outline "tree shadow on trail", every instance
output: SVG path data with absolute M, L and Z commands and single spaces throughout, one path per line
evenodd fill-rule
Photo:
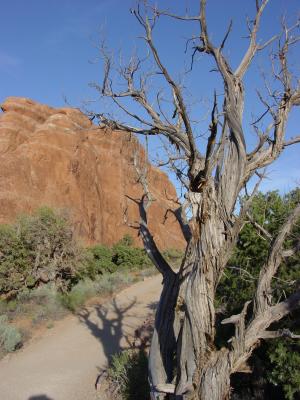
M 51 398 L 46 395 L 42 394 L 40 395 L 34 395 L 29 397 L 28 400 L 55 400 Z
M 136 299 L 135 299 L 125 306 L 118 305 L 115 298 L 108 306 L 98 306 L 90 310 L 86 308 L 79 313 L 80 321 L 86 325 L 94 337 L 96 337 L 102 345 L 108 363 L 110 363 L 112 355 L 131 346 L 129 336 L 124 332 L 126 328 L 130 328 L 129 324 L 124 322 L 124 318 L 133 317 L 135 316 L 127 313 L 137 304 Z M 121 345 L 121 339 L 125 340 L 126 345 Z
M 100 305 L 91 309 L 85 308 L 78 314 L 80 321 L 87 326 L 93 336 L 99 340 L 103 348 L 103 351 L 107 361 L 107 366 L 111 365 L 112 356 L 117 353 L 123 350 L 135 347 L 137 342 L 141 342 L 141 335 L 138 328 L 130 325 L 130 318 L 136 318 L 136 314 L 129 311 L 138 304 L 135 298 L 126 305 L 119 305 L 116 299 L 114 299 L 110 304 L 105 306 Z M 98 368 L 98 376 L 95 383 L 95 387 L 97 388 L 105 374 L 106 368 Z M 155 302 L 148 305 L 149 312 L 152 313 L 155 308 L 157 303 Z M 129 321 L 124 321 L 125 318 L 129 318 Z M 147 315 L 145 315 L 145 320 L 147 320 Z

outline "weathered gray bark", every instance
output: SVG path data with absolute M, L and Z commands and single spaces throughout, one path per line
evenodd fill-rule
M 228 395 L 230 387 L 230 357 L 229 350 L 215 351 L 214 346 L 215 329 L 214 290 L 213 279 L 209 279 L 207 272 L 211 267 L 211 263 L 207 264 L 200 264 L 201 256 L 201 249 L 198 243 L 191 242 L 180 271 L 177 276 L 164 280 L 164 287 L 156 316 L 155 331 L 152 341 L 149 366 L 151 377 L 151 383 L 154 390 L 165 389 L 164 383 L 173 383 L 177 398 L 223 399 Z
M 268 302 L 263 309 L 254 309 L 252 319 L 246 324 L 246 315 L 250 301 L 246 303 L 241 313 L 224 320 L 223 324 L 235 324 L 235 334 L 229 347 L 218 350 L 214 347 L 215 333 L 215 315 L 214 303 L 215 289 L 214 284 L 215 280 L 213 271 L 217 271 L 223 261 L 218 255 L 223 253 L 218 249 L 217 244 L 224 243 L 220 234 L 220 240 L 216 242 L 210 247 L 204 247 L 205 255 L 201 244 L 206 241 L 201 237 L 195 242 L 191 240 L 188 247 L 185 258 L 178 274 L 165 277 L 163 283 L 164 287 L 156 316 L 155 330 L 151 346 L 149 367 L 151 380 L 152 390 L 160 394 L 158 398 L 164 399 L 167 393 L 176 393 L 176 399 L 219 400 L 230 398 L 230 375 L 236 372 L 247 372 L 247 361 L 261 338 L 269 338 L 282 336 L 299 337 L 288 331 L 275 333 L 267 330 L 269 326 L 300 306 L 300 292 L 296 293 L 284 302 L 272 306 L 268 297 L 264 297 Z M 285 238 L 292 226 L 291 221 L 300 216 L 300 206 L 298 206 L 289 217 L 274 242 L 283 241 L 283 231 Z M 274 251 L 274 245 L 270 250 L 270 254 L 263 269 L 257 289 L 256 299 L 261 298 L 262 294 L 260 290 L 266 279 L 263 275 L 274 266 L 270 264 Z M 203 225 L 201 231 L 204 236 L 207 228 Z
M 224 265 L 223 248 L 228 252 L 235 242 L 231 236 L 224 234 L 224 222 L 218 214 L 217 206 L 208 208 L 209 215 L 205 215 L 205 207 L 199 199 L 200 193 L 192 193 L 192 200 L 194 217 L 191 223 L 192 237 L 187 248 L 185 257 L 179 272 L 175 275 L 166 275 L 163 282 L 164 286 L 156 317 L 155 332 L 152 343 L 150 355 L 150 365 L 151 381 L 154 390 L 164 389 L 164 383 L 173 383 L 175 392 L 178 399 L 185 396 L 197 399 L 223 399 L 228 395 L 230 388 L 230 377 L 232 366 L 232 358 L 227 348 L 217 352 L 214 347 L 215 333 L 215 319 L 216 315 L 214 307 L 215 292 L 220 271 Z M 211 196 L 211 190 L 208 199 L 212 204 L 218 204 Z M 177 365 L 173 365 L 176 359 Z

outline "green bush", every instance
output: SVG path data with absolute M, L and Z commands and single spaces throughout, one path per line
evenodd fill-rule
M 113 254 L 112 249 L 103 245 L 96 245 L 87 249 L 87 256 L 88 254 L 87 261 L 85 267 L 85 274 L 93 280 L 97 275 L 102 274 L 107 272 L 111 273 L 116 271 L 117 267 L 112 260 Z
M 43 207 L 31 216 L 23 216 L 18 219 L 17 224 L 17 229 L 20 235 L 22 241 L 31 252 L 34 258 L 32 267 L 32 275 L 38 283 L 55 282 L 58 287 L 64 288 L 68 287 L 71 281 L 76 276 L 76 271 L 80 264 L 84 262 L 83 253 L 73 236 L 73 231 L 71 227 L 67 216 L 53 210 L 47 207 Z
M 103 295 L 110 294 L 115 290 L 116 290 L 123 285 L 131 283 L 133 279 L 126 271 L 125 272 L 105 273 L 101 275 L 97 276 L 95 280 L 87 279 L 82 280 L 75 284 L 69 292 L 64 293 L 60 295 L 60 300 L 62 305 L 73 312 L 76 312 L 79 308 L 83 306 L 86 301 L 92 297 L 99 295 Z
M 129 247 L 133 247 L 134 243 L 134 241 L 131 235 L 127 234 L 125 234 L 122 239 L 118 242 L 118 244 L 123 245 Z
M 30 291 L 26 302 L 28 304 L 24 304 L 20 311 L 24 313 L 28 312 L 31 316 L 34 325 L 46 320 L 55 320 L 60 318 L 66 314 L 66 311 L 62 305 L 61 306 L 60 295 L 57 291 L 56 286 L 52 283 L 50 283 Z M 21 303 L 21 299 L 25 297 L 23 293 L 23 296 L 18 295 L 18 302 Z
M 88 279 L 78 282 L 69 292 L 61 294 L 60 298 L 62 305 L 71 311 L 74 312 L 79 308 L 83 306 L 86 301 L 91 297 L 96 295 L 96 290 L 94 282 Z
M 231 314 L 240 310 L 246 300 L 251 299 L 255 289 L 259 273 L 267 257 L 270 243 L 261 236 L 257 234 L 257 230 L 248 222 L 243 228 L 239 236 L 235 250 L 217 290 L 217 300 L 219 305 L 221 303 L 226 304 L 226 313 Z M 300 200 L 300 189 L 293 191 L 286 195 L 282 196 L 276 191 L 265 193 L 258 193 L 253 200 L 251 208 L 251 213 L 256 221 L 268 231 L 271 235 L 275 235 L 291 210 Z M 294 291 L 296 283 L 300 277 L 299 266 L 300 256 L 294 256 L 282 262 L 276 277 L 273 281 L 272 285 L 274 301 L 278 301 L 283 296 L 290 294 Z M 291 234 L 285 243 L 285 248 L 289 248 L 300 236 L 300 225 L 296 224 Z
M 0 225 L 0 293 L 16 292 L 26 285 L 28 281 L 32 282 L 31 277 L 32 254 L 20 237 L 20 236 L 15 228 L 7 225 Z
M 125 350 L 113 356 L 108 373 L 112 388 L 122 400 L 149 400 L 150 387 L 148 381 L 148 362 L 146 353 L 142 350 Z
M 151 265 L 151 262 L 144 249 L 138 248 L 132 246 L 133 241 L 129 235 L 125 235 L 123 239 L 116 244 L 113 248 L 113 255 L 112 260 L 114 264 L 118 267 L 125 268 L 135 268 L 139 269 L 144 268 Z
M 40 287 L 32 289 L 25 288 L 18 293 L 15 299 L 7 301 L 0 301 L 0 314 L 4 314 L 8 316 L 11 321 L 19 317 L 26 317 L 31 319 L 34 324 L 40 323 L 42 321 L 51 319 L 52 320 L 58 319 L 62 317 L 66 314 L 66 309 L 61 305 L 60 297 L 54 284 L 50 283 Z
M 132 278 L 126 273 L 126 269 L 133 268 L 140 269 L 151 264 L 143 249 L 133 247 L 133 240 L 130 235 L 126 235 L 112 248 L 101 245 L 96 245 L 86 249 L 81 248 L 74 238 L 70 224 L 66 215 L 43 206 L 32 215 L 24 215 L 19 217 L 14 225 L 0 225 L 0 297 L 0 312 L 6 313 L 10 318 L 14 318 L 19 314 L 32 315 L 32 322 L 37 323 L 41 320 L 49 318 L 55 318 L 55 309 L 59 315 L 63 314 L 62 306 L 74 311 L 84 304 L 87 299 L 97 294 L 110 293 L 117 287 L 132 282 Z M 58 288 L 64 294 L 57 296 Z M 123 274 L 116 274 L 117 270 Z
M 0 346 L 7 352 L 11 352 L 15 350 L 21 343 L 22 342 L 22 338 L 21 334 L 16 327 L 13 326 L 8 323 L 8 318 L 6 315 L 2 315 L 1 317 L 0 315 Z
M 180 266 L 182 262 L 184 255 L 183 251 L 177 249 L 172 248 L 165 250 L 163 253 L 163 255 L 170 264 L 171 264 L 173 268 L 178 269 Z
M 268 372 L 268 380 L 275 385 L 282 385 L 285 395 L 287 400 L 293 400 L 296 393 L 299 392 L 300 384 L 300 345 L 286 338 L 286 341 L 281 340 L 277 340 L 270 344 L 268 355 L 272 366 Z
M 225 271 L 217 290 L 216 299 L 216 305 L 222 314 L 221 319 L 240 312 L 244 302 L 251 299 L 254 293 L 259 273 L 266 259 L 270 243 L 259 235 L 253 225 L 248 223 L 242 229 L 233 255 Z M 292 341 L 285 338 L 264 342 L 249 362 L 253 362 L 253 367 L 261 371 L 257 376 L 265 375 L 271 383 L 282 389 L 287 399 L 292 399 L 295 393 L 300 394 L 299 386 L 300 368 L 300 358 L 295 351 L 296 346 Z M 276 192 L 260 193 L 255 196 L 250 211 L 256 221 L 273 235 L 277 233 L 282 223 L 295 205 L 300 199 L 300 190 L 296 189 L 283 196 Z M 272 293 L 274 303 L 282 300 L 295 291 L 300 280 L 300 259 L 299 254 L 282 261 L 275 278 L 272 283 Z M 295 314 L 292 318 L 288 317 L 277 323 L 276 329 L 288 328 L 297 333 L 300 329 L 299 323 L 300 319 Z M 300 236 L 300 226 L 298 222 L 285 242 L 286 249 L 296 244 Z M 217 340 L 219 346 L 225 345 L 231 334 L 230 327 L 224 327 Z M 243 398 L 243 394 L 239 392 L 240 398 Z M 292 370 L 293 378 L 289 375 Z
M 111 248 L 103 245 L 97 245 L 90 247 L 86 250 L 86 262 L 81 267 L 78 273 L 78 278 L 81 279 L 89 278 L 94 280 L 99 274 L 112 273 L 122 270 L 129 269 L 140 269 L 151 266 L 152 264 L 144 249 L 133 247 L 134 242 L 132 237 L 127 234 L 115 245 Z
M 66 291 L 79 281 L 88 279 L 95 280 L 99 275 L 127 269 L 140 269 L 150 266 L 151 262 L 143 249 L 134 247 L 131 235 L 126 235 L 112 248 L 102 245 L 96 245 L 86 249 L 80 247 L 75 240 L 67 217 L 46 207 L 42 207 L 35 214 L 19 217 L 15 225 L 11 226 L 4 225 L 0 226 L 0 295 L 15 296 L 25 288 L 33 288 L 39 285 L 54 282 L 57 288 Z M 80 297 L 79 293 L 74 293 L 75 299 Z
M 173 260 L 182 259 L 184 254 L 183 255 L 183 251 L 178 249 L 172 248 L 168 249 L 163 252 L 164 257 L 166 257 L 168 259 Z
M 16 223 L 12 226 L 0 225 L 0 294 L 10 296 L 15 295 L 21 290 L 26 287 L 31 288 L 49 282 L 55 282 L 56 286 L 64 289 L 68 287 L 75 278 L 77 269 L 85 262 L 84 253 L 74 239 L 71 227 L 68 221 L 67 217 L 44 206 L 32 215 L 19 217 Z

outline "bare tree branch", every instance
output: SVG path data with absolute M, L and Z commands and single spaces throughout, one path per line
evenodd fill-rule
M 220 50 L 222 50 L 230 33 L 232 29 L 233 21 L 231 20 L 226 33 L 224 38 L 220 46 Z
M 254 343 L 256 343 L 259 338 L 263 338 L 266 334 L 266 330 L 271 324 L 280 320 L 285 316 L 292 312 L 300 307 L 300 289 L 283 301 L 273 306 L 266 308 L 263 312 L 258 314 L 251 322 L 248 327 L 245 336 L 245 342 L 246 346 L 252 347 Z
M 144 195 L 139 203 L 140 215 L 140 232 L 144 245 L 146 251 L 149 257 L 152 261 L 160 273 L 165 277 L 176 274 L 175 273 L 162 255 L 157 246 L 152 235 L 151 234 L 148 227 L 147 216 L 147 211 L 154 199 L 150 191 L 149 190 L 146 173 L 146 170 L 142 171 L 139 165 L 137 158 L 137 153 L 134 156 L 134 166 L 138 175 L 138 179 L 144 190 Z
M 249 219 L 251 224 L 263 235 L 263 237 L 270 241 L 272 238 L 272 236 L 264 227 L 257 223 L 249 213 L 248 211 L 246 214 L 246 215 Z
M 257 2 L 257 12 L 255 18 L 253 22 L 253 27 L 250 33 L 250 41 L 249 46 L 240 64 L 236 70 L 234 75 L 240 79 L 244 76 L 244 75 L 248 68 L 259 47 L 259 46 L 256 41 L 258 31 L 262 14 L 268 2 L 268 0 L 263 0 L 259 6 Z M 267 44 L 271 43 L 271 41 L 275 39 L 272 38 Z M 266 44 L 262 47 L 263 48 L 264 48 Z
M 298 20 L 296 24 L 289 28 L 286 25 L 284 20 L 283 23 L 283 30 L 282 39 L 279 40 L 279 48 L 277 53 L 274 57 L 278 62 L 280 66 L 280 70 L 277 74 L 273 65 L 273 72 L 275 77 L 281 84 L 283 88 L 283 92 L 279 96 L 279 100 L 275 99 L 278 104 L 277 113 L 260 97 L 261 101 L 265 104 L 272 116 L 274 121 L 274 127 L 273 138 L 270 142 L 269 146 L 265 149 L 260 148 L 249 160 L 248 168 L 252 170 L 268 165 L 276 159 L 285 147 L 299 142 L 297 137 L 287 142 L 284 141 L 288 117 L 293 107 L 300 105 L 300 92 L 299 81 L 297 87 L 292 87 L 292 79 L 290 71 L 288 67 L 287 59 L 288 55 L 289 47 L 295 43 L 297 43 L 300 38 L 293 36 L 293 29 L 300 27 L 300 21 Z
M 267 260 L 260 273 L 255 296 L 254 303 L 254 314 L 257 315 L 264 312 L 271 304 L 271 282 L 274 275 L 275 275 L 282 260 L 282 253 L 284 241 L 295 223 L 300 215 L 300 203 L 295 208 L 290 214 L 286 221 L 281 228 L 279 232 L 273 241 L 272 241 Z
M 178 20 L 187 21 L 199 21 L 199 17 L 198 15 L 194 16 L 187 16 L 189 15 L 183 16 L 174 14 L 167 11 L 161 10 L 156 9 L 158 8 L 152 8 L 152 9 L 158 16 L 162 15 L 163 16 L 167 16 Z
M 268 330 L 261 333 L 260 338 L 265 339 L 271 339 L 275 338 L 284 337 L 292 339 L 300 339 L 300 335 L 295 334 L 290 331 L 289 329 L 284 328 L 276 331 L 268 331 Z
M 283 143 L 283 146 L 286 147 L 293 144 L 300 143 L 300 135 L 295 137 L 294 137 L 287 141 Z
M 217 110 L 217 104 L 216 91 L 214 94 L 214 99 L 213 108 L 211 114 L 211 123 L 209 127 L 210 134 L 206 148 L 206 154 L 205 158 L 204 167 L 196 176 L 193 183 L 195 189 L 201 189 L 201 185 L 206 183 L 209 175 L 211 175 L 213 162 L 212 156 L 214 148 L 217 135 L 218 121 L 216 116 Z
M 174 210 L 170 209 L 166 211 L 164 219 L 164 224 L 167 219 L 169 213 L 172 213 L 176 218 L 179 223 L 182 232 L 185 239 L 187 243 L 190 241 L 192 236 L 191 231 L 186 215 L 186 210 L 189 205 L 189 204 L 186 199 L 182 205 L 178 202 L 180 206 Z
M 153 55 L 155 61 L 160 70 L 168 83 L 172 89 L 173 92 L 178 113 L 180 114 L 185 126 L 185 130 L 188 138 L 192 167 L 196 161 L 197 156 L 198 152 L 195 143 L 191 125 L 187 111 L 185 105 L 181 91 L 179 87 L 171 77 L 167 69 L 162 62 L 160 58 L 157 50 L 153 42 L 152 33 L 152 29 L 147 16 L 144 20 L 138 10 L 133 10 L 134 14 L 140 23 L 143 27 L 146 33 L 146 41 Z

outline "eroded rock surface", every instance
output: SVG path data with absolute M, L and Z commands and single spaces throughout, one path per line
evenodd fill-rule
M 133 166 L 133 156 L 136 152 L 142 164 L 145 157 L 144 151 L 134 136 L 118 132 L 104 131 L 93 125 L 89 119 L 78 110 L 69 108 L 54 109 L 25 98 L 9 97 L 1 106 L 3 112 L 0 116 L 0 223 L 12 222 L 19 213 L 31 212 L 43 205 L 68 210 L 76 232 L 85 243 L 102 243 L 110 245 L 116 242 L 126 233 L 130 233 L 139 242 L 137 231 L 129 226 L 138 222 L 139 216 L 138 207 L 134 200 L 141 199 L 142 189 Z M 165 222 L 166 209 L 176 209 L 176 193 L 174 187 L 163 172 L 148 164 L 149 187 L 156 200 L 149 211 L 149 223 L 153 235 L 161 248 L 183 248 L 184 242 L 179 226 L 171 212 Z

